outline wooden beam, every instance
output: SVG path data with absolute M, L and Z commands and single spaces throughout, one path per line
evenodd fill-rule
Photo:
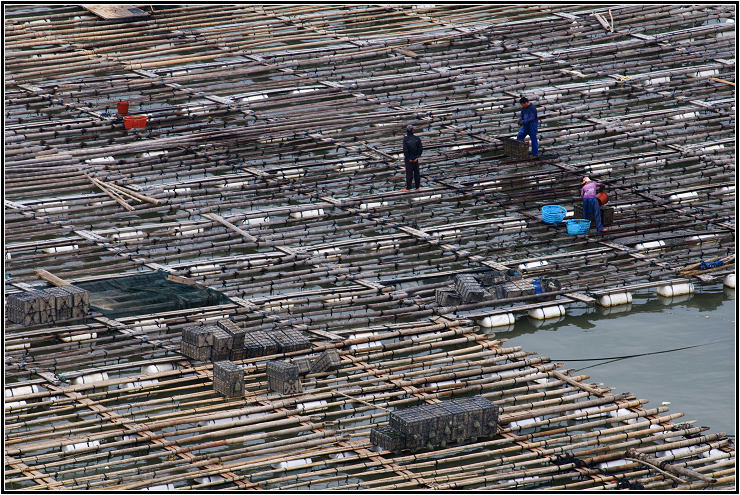
M 144 18 L 149 17 L 149 13 L 131 5 L 101 4 L 81 4 L 80 6 L 99 17 L 106 20 L 133 20 L 139 18 Z
M 42 269 L 38 269 L 33 271 L 38 277 L 56 286 L 60 286 L 71 285 L 71 283 L 63 279 L 52 274 L 46 270 Z

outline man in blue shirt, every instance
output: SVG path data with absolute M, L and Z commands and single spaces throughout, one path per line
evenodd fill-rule
M 538 123 L 537 112 L 535 106 L 529 102 L 526 97 L 521 97 L 519 101 L 522 108 L 521 112 L 520 123 L 522 126 L 517 135 L 517 141 L 524 141 L 524 137 L 528 135 L 530 136 L 532 145 L 532 157 L 539 157 L 538 148 L 537 135 Z

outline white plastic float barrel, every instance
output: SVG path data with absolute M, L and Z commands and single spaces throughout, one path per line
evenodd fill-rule
M 432 194 L 434 195 L 426 196 L 421 196 L 412 198 L 413 201 L 420 201 L 438 199 L 442 198 L 441 194 Z
M 329 457 L 333 459 L 339 459 L 357 457 L 359 456 L 356 453 L 352 452 L 336 452 L 338 453 L 329 454 Z
M 199 484 L 201 484 L 219 482 L 223 481 L 225 478 L 220 475 L 216 474 L 214 475 L 210 475 L 208 476 L 195 478 L 195 482 Z
M 286 469 L 294 467 L 306 465 L 312 462 L 312 460 L 309 456 L 309 458 L 304 458 L 285 461 L 273 464 L 271 465 L 275 469 Z
M 51 253 L 49 254 L 58 253 L 73 251 L 78 249 L 78 244 L 73 244 L 75 245 L 68 245 L 45 248 L 42 250 L 46 253 Z
M 296 403 L 296 409 L 300 411 L 311 410 L 318 410 L 325 409 L 327 404 L 327 400 L 320 400 L 316 401 L 310 401 L 303 403 Z
M 268 216 L 266 217 L 257 217 L 245 219 L 242 223 L 243 225 L 252 226 L 261 225 L 266 223 L 270 223 L 270 217 Z
M 694 294 L 694 287 L 693 283 L 689 282 L 685 282 L 681 283 L 672 283 L 665 285 L 657 287 L 657 294 L 663 297 L 671 297 L 688 294 Z
M 10 351 L 19 350 L 30 348 L 30 343 L 26 342 L 19 344 L 9 345 L 5 347 L 6 352 Z
M 620 292 L 618 293 L 606 294 L 601 296 L 598 300 L 598 304 L 604 307 L 609 307 L 628 304 L 632 304 L 632 294 L 629 292 Z
M 88 441 L 79 443 L 71 444 L 66 445 L 62 446 L 62 452 L 69 452 L 92 447 L 96 447 L 100 445 L 100 440 L 94 440 L 92 441 Z
M 376 345 L 375 343 L 367 342 L 361 342 L 363 343 L 358 343 L 350 345 L 350 350 L 357 350 L 370 347 Z M 354 339 L 367 337 L 371 337 L 375 335 L 375 332 L 361 332 L 359 333 L 351 334 L 349 339 Z
M 63 336 L 60 337 L 63 342 L 72 342 L 89 340 L 97 338 L 97 333 L 93 332 L 94 333 L 86 333 L 73 335 Z
M 565 307 L 562 305 L 555 305 L 551 306 L 547 306 L 538 308 L 534 308 L 528 311 L 528 315 L 532 318 L 539 320 L 554 318 L 558 318 L 564 316 L 566 313 Z
M 727 288 L 735 289 L 735 274 L 729 274 L 723 278 L 723 283 Z
M 609 411 L 609 416 L 616 418 L 620 418 L 629 415 L 634 414 L 633 412 L 623 408 L 616 409 L 618 410 Z M 631 424 L 638 422 L 638 418 L 630 418 L 628 419 L 624 419 L 621 421 Z
M 376 208 L 383 206 L 387 206 L 389 204 L 386 200 L 381 202 L 372 202 L 364 203 L 360 204 L 360 210 L 366 210 Z
M 88 375 L 84 375 L 76 377 L 71 380 L 71 383 L 75 385 L 94 383 L 103 381 L 108 380 L 109 376 L 108 376 L 107 372 L 100 372 L 94 373 Z
M 543 267 L 549 264 L 546 260 L 540 260 L 532 262 L 520 264 L 518 266 L 519 270 L 531 272 L 538 271 L 543 271 L 544 269 Z
M 696 191 L 691 191 L 689 192 L 681 193 L 670 195 L 668 199 L 672 202 L 676 202 L 683 203 L 696 201 L 700 198 Z
M 142 490 L 151 491 L 165 491 L 175 490 L 175 488 L 174 484 L 170 483 L 169 483 L 165 485 L 157 485 L 149 487 L 142 488 Z
M 318 208 L 320 209 L 308 210 L 289 213 L 291 218 L 311 218 L 323 216 L 325 213 L 323 208 Z
M 520 434 L 524 432 L 524 430 L 528 430 L 533 429 L 532 425 L 538 422 L 542 421 L 542 417 L 535 417 L 531 418 L 528 418 L 516 421 L 509 422 L 509 427 L 513 430 L 519 430 Z
M 665 246 L 665 242 L 661 240 L 656 241 L 652 241 L 644 243 L 639 243 L 635 245 L 635 249 L 642 251 L 661 250 Z
M 141 374 L 153 374 L 176 369 L 172 363 L 159 363 L 157 364 L 152 364 L 141 367 Z
M 478 320 L 478 324 L 482 327 L 489 328 L 507 326 L 515 324 L 515 317 L 513 313 L 505 313 L 489 316 L 487 316 L 482 319 Z
M 5 389 L 5 393 L 4 394 L 6 398 L 11 397 L 16 397 L 29 394 L 42 392 L 46 390 L 35 384 L 27 385 L 9 388 Z

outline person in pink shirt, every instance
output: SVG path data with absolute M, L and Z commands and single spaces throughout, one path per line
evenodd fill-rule
M 584 219 L 588 219 L 592 218 L 596 226 L 598 233 L 606 230 L 602 224 L 600 208 L 600 204 L 597 196 L 597 189 L 600 184 L 591 180 L 589 177 L 583 177 L 582 182 L 581 194 L 583 203 L 583 213 Z

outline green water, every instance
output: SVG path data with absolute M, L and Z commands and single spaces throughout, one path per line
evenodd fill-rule
M 633 294 L 633 303 L 627 311 L 615 313 L 603 308 L 570 308 L 562 321 L 541 325 L 527 316 L 519 317 L 513 329 L 507 332 L 496 332 L 497 336 L 510 339 L 507 343 L 565 362 L 563 369 L 583 370 L 573 374 L 589 374 L 589 382 L 600 382 L 615 388 L 614 393 L 629 392 L 639 398 L 650 400 L 644 407 L 658 407 L 663 401 L 670 402 L 670 412 L 682 412 L 686 415 L 680 420 L 696 420 L 697 424 L 711 427 L 710 432 L 724 432 L 731 435 L 736 434 L 737 413 L 736 384 L 737 372 L 735 291 L 717 285 L 697 288 L 695 295 L 669 300 L 657 296 L 654 290 Z M 614 360 L 574 361 L 582 359 L 624 356 L 679 348 L 706 343 L 698 347 L 651 355 Z

